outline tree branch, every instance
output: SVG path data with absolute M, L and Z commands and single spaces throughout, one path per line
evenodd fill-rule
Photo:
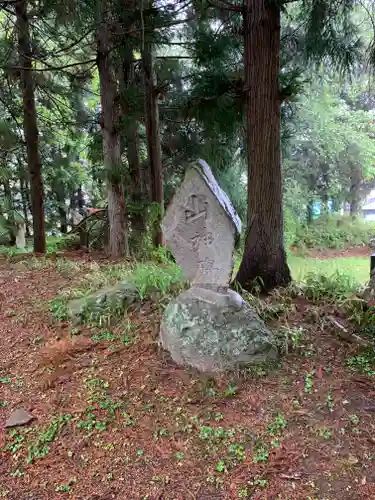
M 244 9 L 244 7 L 239 5 L 234 5 L 227 0 L 218 0 L 214 1 L 212 0 L 208 0 L 208 4 L 212 7 L 219 9 L 235 12 L 242 13 Z

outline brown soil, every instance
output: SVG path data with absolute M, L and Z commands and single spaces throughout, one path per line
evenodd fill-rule
M 123 342 L 110 340 L 94 341 L 88 327 L 76 332 L 67 324 L 54 322 L 48 312 L 48 302 L 64 289 L 78 285 L 92 262 L 75 256 L 80 268 L 68 270 L 52 262 L 38 270 L 31 270 L 22 262 L 0 264 L 0 318 L 1 350 L 0 373 L 0 497 L 18 500 L 51 500 L 66 497 L 77 499 L 182 499 L 212 500 L 242 498 L 299 500 L 303 499 L 362 500 L 375 498 L 374 435 L 375 379 L 355 374 L 345 367 L 345 359 L 356 351 L 354 347 L 344 343 L 327 331 L 307 322 L 313 306 L 302 301 L 296 304 L 296 314 L 288 318 L 288 326 L 303 326 L 309 334 L 301 346 L 283 358 L 281 365 L 267 374 L 258 371 L 245 377 L 222 376 L 215 379 L 175 366 L 156 344 L 160 312 L 155 304 L 145 303 L 113 330 L 116 335 L 126 335 Z M 3 424 L 13 409 L 21 406 L 37 418 L 27 429 L 5 432 Z
M 309 249 L 307 253 L 307 257 L 322 259 L 332 259 L 340 257 L 370 257 L 370 249 L 366 246 L 359 246 L 342 250 L 334 249 Z M 292 248 L 292 253 L 298 253 L 298 250 L 296 248 Z

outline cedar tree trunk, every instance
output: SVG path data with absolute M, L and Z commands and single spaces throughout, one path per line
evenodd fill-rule
M 146 39 L 144 43 L 144 48 L 142 56 L 143 62 L 144 87 L 145 97 L 145 116 L 150 174 L 151 186 L 151 201 L 157 205 L 159 209 L 157 228 L 155 228 L 154 239 L 155 246 L 159 246 L 163 244 L 163 239 L 160 224 L 164 211 L 164 191 L 162 167 L 161 140 L 160 142 L 159 119 L 158 92 L 156 88 L 156 77 L 154 69 L 154 60 L 152 48 L 152 41 Z M 148 7 L 152 8 L 152 1 Z
M 113 61 L 113 45 L 111 35 L 111 19 L 110 6 L 108 0 L 102 0 L 102 18 L 98 33 L 97 60 L 99 74 L 102 115 L 102 128 L 104 163 L 107 179 L 108 217 L 109 225 L 109 253 L 112 258 L 117 258 L 128 255 L 128 238 L 126 208 L 124 197 L 120 139 L 119 112 L 119 101 L 118 88 Z
M 23 124 L 27 153 L 33 221 L 34 252 L 45 253 L 46 249 L 45 224 L 44 211 L 44 194 L 39 147 L 39 142 L 36 110 L 34 90 L 34 78 L 32 68 L 32 52 L 30 38 L 29 21 L 27 11 L 27 0 L 18 0 L 15 5 L 15 9 L 17 20 L 18 42 L 18 46 L 20 66 L 20 77 L 23 105 Z
M 138 119 L 131 98 L 128 97 L 132 95 L 131 89 L 135 82 L 135 76 L 133 56 L 133 50 L 130 44 L 125 50 L 122 67 L 120 73 L 121 108 L 124 127 L 124 133 L 126 140 L 126 153 L 128 162 L 131 192 L 132 207 L 131 214 L 131 225 L 132 233 L 136 242 L 141 242 L 143 236 L 146 228 L 145 217 L 145 204 L 143 172 L 140 159 L 140 140 Z
M 236 279 L 243 288 L 251 288 L 257 278 L 265 291 L 288 284 L 291 279 L 284 248 L 283 235 L 282 184 L 280 136 L 280 108 L 281 104 L 279 88 L 280 22 L 280 8 L 276 6 L 276 2 L 268 2 L 264 0 L 245 0 L 243 9 L 244 37 L 245 102 L 246 106 L 248 173 L 248 228 L 243 257 Z

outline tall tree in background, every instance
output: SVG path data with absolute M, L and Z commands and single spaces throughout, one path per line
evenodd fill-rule
M 114 23 L 114 6 L 110 0 L 101 0 L 101 18 L 98 30 L 97 59 L 100 83 L 100 94 L 101 102 L 103 146 L 104 163 L 106 172 L 109 230 L 109 253 L 112 258 L 118 258 L 129 254 L 126 209 L 124 194 L 124 174 L 121 156 L 120 133 L 120 102 L 117 77 L 113 61 L 114 53 L 113 41 Z
M 142 41 L 142 58 L 144 81 L 145 117 L 147 139 L 148 157 L 150 171 L 151 193 L 151 200 L 158 211 L 157 218 L 157 226 L 154 230 L 154 242 L 156 246 L 160 246 L 163 242 L 162 233 L 159 224 L 163 215 L 164 209 L 164 185 L 162 169 L 161 141 L 160 136 L 159 110 L 158 97 L 159 93 L 156 84 L 156 77 L 154 65 L 154 52 L 153 44 L 154 32 L 151 28 Z M 153 3 L 152 0 L 147 3 L 148 10 L 152 12 Z M 153 23 L 151 18 L 150 28 Z
M 246 136 L 248 167 L 248 227 L 243 258 L 236 279 L 244 287 L 249 286 L 254 279 L 259 277 L 265 289 L 286 285 L 291 279 L 284 248 L 283 229 L 282 183 L 280 147 L 280 118 L 281 98 L 279 86 L 280 54 L 280 7 L 275 3 L 262 0 L 245 0 L 243 9 L 244 49 L 244 88 L 246 112 Z
M 33 53 L 31 48 L 30 33 L 30 28 L 27 7 L 28 7 L 27 0 L 17 0 L 15 7 L 16 19 L 17 17 L 16 25 L 18 33 L 19 68 L 23 107 L 23 125 L 26 145 L 30 183 L 31 204 L 33 220 L 34 252 L 45 253 L 46 247 L 44 205 L 44 194 L 39 146 L 39 134 L 38 129 L 34 90 L 35 86 L 33 70 Z

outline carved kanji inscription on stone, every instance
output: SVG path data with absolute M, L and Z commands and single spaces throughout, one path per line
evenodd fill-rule
M 229 284 L 233 268 L 233 255 L 235 237 L 240 229 L 240 222 L 228 198 L 218 185 L 211 171 L 205 162 L 201 162 L 198 166 L 189 169 L 186 173 L 184 180 L 168 208 L 162 223 L 162 227 L 165 239 L 177 262 L 182 268 L 187 278 L 196 286 L 209 284 L 219 287 L 225 287 Z
M 188 204 L 184 206 L 185 210 L 185 218 L 186 222 L 193 222 L 198 219 L 202 218 L 206 219 L 207 217 L 208 205 L 208 201 L 204 196 L 200 196 L 195 194 L 190 195 Z

